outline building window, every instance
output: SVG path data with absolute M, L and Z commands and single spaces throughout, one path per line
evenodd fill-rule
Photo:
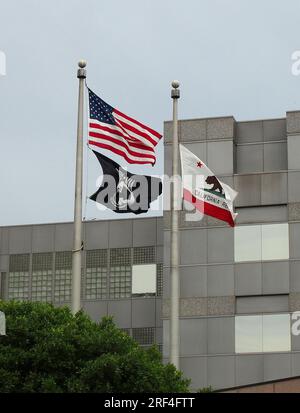
M 290 320 L 290 314 L 273 314 L 271 315 L 241 316 L 235 317 L 235 349 L 236 353 L 248 353 L 286 351 L 291 351 L 291 345 Z
M 52 302 L 52 275 L 53 253 L 41 253 L 39 254 L 33 254 L 32 259 L 32 278 L 31 297 L 32 301 L 41 301 Z
M 156 268 L 156 264 L 148 264 L 144 265 L 132 265 L 132 294 L 136 296 L 155 295 L 156 293 L 156 281 L 157 275 Z
M 153 246 L 149 246 L 145 247 L 135 247 L 133 250 L 133 264 L 142 264 L 155 263 L 155 247 Z
M 87 251 L 86 256 L 86 276 L 85 293 L 86 299 L 103 299 L 107 298 L 107 250 L 93 250 Z
M 72 252 L 66 251 L 68 252 L 57 252 L 55 255 L 55 283 L 54 298 L 56 302 L 63 302 L 70 301 L 71 297 L 71 285 L 72 263 Z
M 1 272 L 0 277 L 0 299 L 4 300 L 5 298 L 6 279 L 6 272 Z
M 132 335 L 133 339 L 139 343 L 141 345 L 149 345 L 154 344 L 155 340 L 155 328 L 152 327 L 148 328 L 150 327 L 146 328 L 133 328 L 132 331 Z
M 110 298 L 127 298 L 131 296 L 131 248 L 117 248 L 110 250 L 110 261 L 109 284 L 109 294 Z
M 163 295 L 163 264 L 157 264 L 157 280 L 156 295 L 159 297 Z
M 117 266 L 110 266 L 110 298 L 127 298 L 131 296 L 131 265 L 121 265 Z
M 235 227 L 235 262 L 270 260 L 289 259 L 289 242 L 288 223 L 282 224 L 263 225 L 245 226 L 239 226 Z
M 30 254 L 18 254 L 10 256 L 9 269 L 8 292 L 8 298 L 15 300 L 29 300 L 29 276 Z

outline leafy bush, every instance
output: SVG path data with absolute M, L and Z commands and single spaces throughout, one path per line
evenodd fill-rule
M 97 324 L 81 311 L 74 316 L 67 307 L 56 308 L 50 304 L 12 301 L 8 302 L 0 301 L 0 310 L 6 314 L 6 336 L 0 336 L 0 392 L 89 392 L 93 393 L 110 392 L 188 392 L 190 381 L 184 378 L 181 372 L 177 371 L 172 364 L 162 365 L 160 352 L 155 346 L 144 351 L 133 339 L 116 327 L 111 318 L 107 317 Z

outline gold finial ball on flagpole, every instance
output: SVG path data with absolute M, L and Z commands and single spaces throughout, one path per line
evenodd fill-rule
M 87 63 L 85 60 L 81 60 L 78 62 L 78 66 L 81 68 L 85 68 Z
M 179 88 L 180 84 L 178 80 L 173 80 L 172 83 L 172 87 L 175 89 Z

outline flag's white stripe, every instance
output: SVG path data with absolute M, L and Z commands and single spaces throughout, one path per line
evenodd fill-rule
M 95 142 L 102 144 L 108 145 L 113 148 L 117 149 L 122 152 L 125 153 L 126 153 L 127 157 L 133 161 L 140 161 L 154 163 L 155 161 L 155 159 L 151 158 L 134 156 L 129 153 L 124 147 L 106 139 L 102 138 L 89 137 L 90 144 L 94 144 L 92 143 Z
M 117 139 L 124 143 L 129 150 L 139 153 L 149 155 L 155 155 L 153 150 L 150 149 L 148 150 L 137 148 L 133 146 L 130 146 L 130 144 L 125 138 L 115 134 L 113 132 L 109 132 L 101 129 L 89 127 L 89 131 L 92 132 L 100 134 Z M 93 136 L 89 137 L 91 138 L 91 139 L 95 137 Z
M 135 123 L 120 115 L 119 113 L 113 112 L 113 116 L 123 122 L 146 134 L 157 143 L 161 140 L 150 132 L 146 129 L 143 128 L 139 125 Z
M 154 145 L 147 139 L 133 132 L 128 130 L 123 126 L 118 124 L 114 125 L 113 125 L 98 121 L 98 120 L 90 118 L 90 122 L 92 122 L 98 124 L 99 126 L 103 126 L 110 129 L 119 131 L 120 132 L 128 137 L 128 141 L 132 140 L 134 142 L 138 141 L 139 142 L 150 148 L 154 148 Z

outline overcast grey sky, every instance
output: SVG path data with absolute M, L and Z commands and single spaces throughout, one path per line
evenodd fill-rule
M 5 52 L 7 60 L 7 75 L 0 77 L 0 225 L 68 221 L 73 219 L 74 173 L 78 84 L 76 77 L 77 62 L 81 57 L 88 60 L 88 85 L 109 103 L 159 131 L 163 131 L 163 121 L 171 118 L 170 81 L 175 78 L 181 81 L 180 118 L 232 115 L 238 120 L 284 117 L 287 110 L 300 109 L 300 77 L 291 74 L 291 54 L 300 48 L 300 35 L 299 30 L 300 0 L 94 0 L 0 0 L 0 50 Z M 95 189 L 95 161 L 90 158 L 91 168 L 89 186 Z M 148 168 L 148 173 L 159 173 L 162 169 L 162 142 L 159 149 L 160 160 L 155 170 Z M 89 211 L 88 217 L 93 217 L 93 211 Z

